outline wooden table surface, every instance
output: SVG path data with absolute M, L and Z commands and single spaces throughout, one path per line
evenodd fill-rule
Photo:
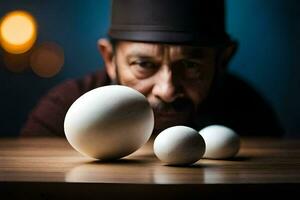
M 76 199 L 97 197 L 110 198 L 127 197 L 149 199 L 161 198 L 212 197 L 236 194 L 259 195 L 280 195 L 285 196 L 291 193 L 300 194 L 300 139 L 247 138 L 241 138 L 241 148 L 237 156 L 230 160 L 216 160 L 202 159 L 192 166 L 188 167 L 175 167 L 167 166 L 154 156 L 151 141 L 134 153 L 124 158 L 114 162 L 101 162 L 83 156 L 74 150 L 64 138 L 23 138 L 21 139 L 0 139 L 0 192 L 12 198 L 43 199 L 71 198 Z

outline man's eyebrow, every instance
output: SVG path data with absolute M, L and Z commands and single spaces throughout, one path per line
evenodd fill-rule
M 137 53 L 131 54 L 131 53 L 126 56 L 126 59 L 128 63 L 132 61 L 132 59 L 140 59 L 144 60 L 155 61 L 157 58 L 157 56 L 153 56 L 146 54 L 135 52 Z
M 145 52 L 138 50 L 133 50 L 129 52 L 128 53 L 126 56 L 128 58 L 136 57 L 148 59 L 154 59 L 159 57 L 160 55 L 156 53 L 150 51 L 146 52 Z
M 149 53 L 137 52 L 131 52 L 129 53 L 125 56 L 130 57 L 139 57 L 152 58 L 155 56 L 151 55 L 147 54 Z
M 157 62 L 157 59 L 155 57 L 151 56 L 145 56 L 138 55 L 134 56 L 129 56 L 126 58 L 126 62 L 129 63 L 135 61 L 135 59 L 137 59 L 141 61 Z

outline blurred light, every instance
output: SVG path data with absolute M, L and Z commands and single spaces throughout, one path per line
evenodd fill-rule
M 30 50 L 28 52 L 20 54 L 13 54 L 5 52 L 3 54 L 3 58 L 4 64 L 7 69 L 12 72 L 19 73 L 23 72 L 23 71 L 29 67 Z
M 29 50 L 33 45 L 36 39 L 37 35 L 37 31 L 36 22 L 32 15 L 24 11 L 13 11 L 4 16 L 0 23 L 0 41 L 1 45 L 6 51 L 10 53 L 17 54 L 23 53 Z
M 34 49 L 31 55 L 30 60 L 30 65 L 32 69 L 38 76 L 46 78 L 49 78 L 57 74 L 61 69 L 64 63 L 64 54 L 63 50 L 58 44 L 54 43 L 46 42 L 39 46 L 38 48 Z

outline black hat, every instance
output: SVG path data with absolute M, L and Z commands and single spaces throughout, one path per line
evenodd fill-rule
M 185 43 L 199 45 L 217 45 L 228 41 L 229 38 L 225 30 L 224 0 L 113 0 L 112 5 L 111 24 L 109 32 L 109 37 L 120 40 L 125 40 L 146 42 L 177 43 Z

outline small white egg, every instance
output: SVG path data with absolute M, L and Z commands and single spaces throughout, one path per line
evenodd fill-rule
M 199 133 L 204 139 L 206 146 L 206 150 L 203 157 L 205 158 L 214 159 L 225 159 L 233 157 L 238 153 L 240 146 L 240 139 L 237 133 L 231 129 L 227 127 L 220 125 L 212 125 L 202 129 Z
M 73 103 L 66 114 L 64 124 L 64 129 L 66 137 L 71 146 L 84 155 L 97 159 L 105 160 L 116 159 L 129 155 L 138 149 L 148 141 L 152 133 L 154 125 L 154 118 L 153 111 L 144 95 L 133 89 L 125 86 L 115 85 L 105 86 L 94 89 L 84 94 Z
M 189 127 L 183 126 L 175 126 L 166 129 L 161 132 L 155 139 L 153 147 L 155 155 L 162 161 L 169 165 L 185 165 L 192 164 L 196 162 L 201 159 L 205 151 L 205 143 L 201 135 L 195 130 Z

